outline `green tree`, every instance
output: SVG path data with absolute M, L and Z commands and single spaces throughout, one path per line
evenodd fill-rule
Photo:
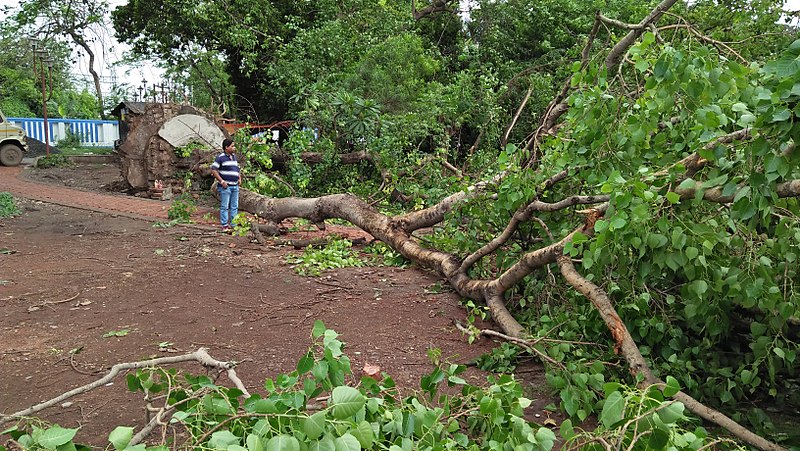
M 6 115 L 24 117 L 42 115 L 43 95 L 41 72 L 33 73 L 33 58 L 31 46 L 27 39 L 22 38 L 12 22 L 5 21 L 0 24 L 0 106 Z M 84 89 L 78 89 L 74 80 L 70 78 L 69 70 L 71 66 L 70 49 L 61 42 L 46 42 L 48 55 L 54 60 L 53 67 L 46 75 L 44 92 L 48 98 L 48 112 L 52 117 L 93 118 L 98 117 L 95 96 Z
M 6 20 L 4 25 L 22 35 L 34 36 L 47 41 L 60 38 L 78 46 L 88 57 L 87 68 L 93 79 L 96 99 L 95 108 L 100 117 L 105 117 L 103 96 L 99 75 L 96 68 L 96 57 L 90 44 L 97 39 L 103 39 L 104 22 L 108 7 L 106 2 L 99 0 L 86 0 L 66 2 L 47 0 L 26 0 L 19 3 L 18 8 L 11 17 Z

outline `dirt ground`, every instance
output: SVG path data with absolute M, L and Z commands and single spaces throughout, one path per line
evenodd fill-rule
M 286 256 L 300 251 L 273 243 L 262 247 L 247 238 L 220 234 L 214 227 L 153 228 L 153 222 L 17 198 L 22 215 L 0 221 L 0 414 L 15 412 L 102 377 L 113 364 L 190 352 L 204 346 L 215 359 L 241 361 L 236 372 L 252 392 L 261 392 L 265 378 L 294 370 L 297 360 L 308 350 L 312 325 L 317 318 L 340 334 L 358 377 L 364 364 L 377 365 L 408 392 L 419 387 L 419 378 L 433 368 L 426 353 L 434 347 L 453 362 L 469 362 L 498 344 L 482 338 L 472 345 L 452 326 L 455 320 L 464 321 L 466 314 L 455 293 L 437 289 L 443 281 L 433 272 L 418 268 L 370 267 L 335 270 L 316 278 L 300 277 L 285 261 Z M 39 413 L 39 417 L 66 427 L 81 427 L 75 441 L 105 447 L 108 434 L 116 425 L 143 426 L 145 415 L 141 394 L 129 393 L 121 375 L 113 382 Z M 73 169 L 24 170 L 21 178 L 121 197 L 119 171 L 112 166 L 82 165 Z M 529 413 L 538 421 L 560 416 L 542 409 L 549 403 L 540 369 L 533 364 L 518 375 L 536 400 Z M 472 383 L 484 382 L 486 374 L 471 368 L 466 377 Z M 204 372 L 198 365 L 182 366 L 195 374 Z

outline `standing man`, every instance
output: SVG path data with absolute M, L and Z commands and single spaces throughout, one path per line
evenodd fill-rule
M 214 162 L 211 166 L 211 172 L 218 183 L 217 189 L 220 195 L 220 220 L 223 232 L 230 232 L 232 229 L 232 224 L 233 220 L 238 213 L 239 185 L 241 181 L 240 167 L 235 154 L 235 144 L 232 139 L 225 139 L 222 144 L 223 149 L 223 153 L 217 156 Z

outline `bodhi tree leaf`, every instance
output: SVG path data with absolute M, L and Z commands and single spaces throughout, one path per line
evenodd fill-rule
M 289 435 L 283 434 L 272 437 L 267 443 L 266 451 L 300 451 L 300 445 L 298 440 L 294 437 Z
M 303 420 L 303 425 L 304 431 L 306 435 L 309 439 L 315 440 L 320 437 L 323 433 L 325 429 L 325 411 L 320 411 Z
M 607 428 L 611 428 L 614 424 L 623 419 L 625 408 L 625 399 L 621 393 L 616 391 L 606 398 L 600 418 L 603 425 Z
M 333 410 L 333 414 L 336 419 L 346 419 L 350 417 L 360 410 L 365 405 L 365 398 L 358 390 L 352 387 L 344 386 L 339 386 L 334 389 L 331 396 L 331 403 Z
M 77 429 L 70 429 L 62 428 L 58 426 L 54 426 L 44 431 L 40 437 L 38 437 L 37 443 L 43 447 L 49 449 L 54 449 L 71 441 L 77 432 Z
M 132 438 L 134 429 L 133 427 L 117 426 L 109 435 L 108 439 L 112 444 L 116 450 L 121 450 L 125 449 Z

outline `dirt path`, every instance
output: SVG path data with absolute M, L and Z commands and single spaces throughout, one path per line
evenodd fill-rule
M 408 391 L 418 388 L 419 377 L 432 369 L 427 352 L 439 348 L 443 356 L 459 363 L 472 360 L 496 344 L 484 340 L 470 346 L 452 323 L 466 317 L 456 295 L 442 288 L 439 276 L 425 270 L 376 267 L 341 269 L 316 278 L 299 277 L 283 260 L 294 249 L 277 246 L 258 246 L 245 237 L 223 235 L 198 212 L 199 225 L 191 227 L 153 228 L 151 222 L 165 220 L 168 203 L 64 187 L 64 180 L 80 179 L 99 186 L 95 167 L 35 174 L 29 169 L 0 167 L 0 190 L 13 193 L 24 213 L 12 219 L 0 220 L 0 413 L 11 413 L 99 378 L 112 364 L 206 348 L 216 359 L 241 361 L 238 372 L 247 386 L 257 393 L 265 378 L 293 370 L 298 358 L 307 351 L 312 324 L 317 318 L 341 334 L 356 373 L 367 363 L 380 366 Z M 120 424 L 142 427 L 144 416 L 140 395 L 128 393 L 123 378 L 44 413 L 41 417 L 66 427 L 82 426 L 77 440 L 104 447 L 108 432 Z M 472 369 L 467 376 L 474 384 L 485 380 L 485 375 Z M 535 376 L 530 387 L 541 390 L 542 378 Z M 62 185 L 35 183 L 32 178 L 49 179 Z M 542 397 L 536 409 L 553 401 Z

